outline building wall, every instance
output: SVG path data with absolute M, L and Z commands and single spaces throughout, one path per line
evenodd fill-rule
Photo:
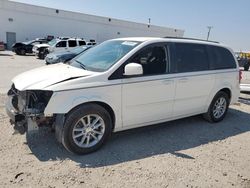
M 6 42 L 6 32 L 16 32 L 16 41 L 25 41 L 40 37 L 44 37 L 48 35 L 85 38 L 87 40 L 94 39 L 99 43 L 111 38 L 145 36 L 160 37 L 168 36 L 181 37 L 184 35 L 184 31 L 176 29 L 156 26 L 151 25 L 150 27 L 146 24 L 131 22 L 110 18 L 90 15 L 61 10 L 57 13 L 55 9 L 36 6 L 4 0 L 0 0 L 0 41 Z

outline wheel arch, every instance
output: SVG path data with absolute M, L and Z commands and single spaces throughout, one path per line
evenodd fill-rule
M 230 87 L 229 86 L 225 86 L 225 87 L 218 88 L 215 90 L 216 91 L 211 93 L 209 98 L 208 99 L 207 105 L 206 106 L 205 111 L 207 111 L 212 101 L 217 94 L 222 91 L 226 93 L 227 95 L 228 93 L 230 103 L 231 101 L 232 95 L 232 91 Z
M 89 104 L 96 104 L 102 107 L 110 114 L 112 122 L 112 131 L 113 131 L 115 127 L 116 117 L 115 113 L 112 107 L 106 103 L 101 101 L 90 101 L 86 102 L 79 104 L 71 109 L 68 113 L 65 114 L 65 116 L 71 112 L 75 109 L 80 107 L 81 106 Z
M 226 93 L 231 101 L 232 93 L 232 91 L 228 88 L 224 88 L 220 90 L 216 93 L 217 95 L 218 92 L 222 92 L 221 91 Z

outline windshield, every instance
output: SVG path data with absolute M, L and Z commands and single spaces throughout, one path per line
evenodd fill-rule
M 70 65 L 75 67 L 82 68 L 92 71 L 102 72 L 107 70 L 119 60 L 123 57 L 129 52 L 141 43 L 139 42 L 120 40 L 111 40 L 113 41 L 108 41 L 104 42 L 97 46 L 93 47 L 77 57 L 71 61 Z
M 51 46 L 52 46 L 57 43 L 57 39 L 54 39 L 49 42 L 47 43 Z

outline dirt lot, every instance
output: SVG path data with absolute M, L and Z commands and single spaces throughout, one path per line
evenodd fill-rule
M 198 116 L 193 117 L 149 127 L 132 130 L 114 134 L 107 144 L 99 151 L 95 153 L 83 156 L 77 156 L 69 153 L 60 145 L 56 141 L 53 133 L 46 129 L 41 130 L 39 134 L 26 136 L 27 135 L 12 135 L 12 129 L 9 124 L 8 119 L 4 111 L 4 102 L 5 94 L 0 94 L 0 154 L 1 158 L 0 163 L 0 187 L 115 187 L 210 187 L 235 187 L 250 188 L 250 95 L 241 95 L 238 105 L 232 105 L 225 120 L 218 124 L 210 124 L 206 122 Z M 13 73 L 8 73 L 14 66 L 21 66 L 16 72 L 34 67 L 43 66 L 43 62 L 38 60 L 34 57 L 0 56 L 1 93 L 5 91 Z M 22 66 L 18 65 L 14 62 L 19 62 L 25 64 Z

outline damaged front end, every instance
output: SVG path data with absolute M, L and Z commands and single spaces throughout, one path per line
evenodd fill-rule
M 8 98 L 6 104 L 6 111 L 8 115 L 10 118 L 10 123 L 15 126 L 14 127 L 15 131 L 21 133 L 19 134 L 23 134 L 27 131 L 30 132 L 38 130 L 39 127 L 44 126 L 52 126 L 52 125 L 54 121 L 54 117 L 53 116 L 49 117 L 45 117 L 44 115 L 44 111 L 53 93 L 52 91 L 40 90 L 30 90 L 20 91 L 15 88 L 14 83 L 11 88 L 8 92 Z

